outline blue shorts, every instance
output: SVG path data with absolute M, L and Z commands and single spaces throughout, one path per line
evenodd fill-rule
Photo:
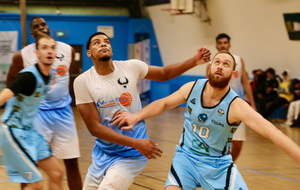
M 42 178 L 41 172 L 37 166 L 37 161 L 47 158 L 51 156 L 51 151 L 49 145 L 43 137 L 33 128 L 28 129 L 12 128 L 2 123 L 1 128 L 1 145 L 3 154 L 3 158 L 9 177 L 12 182 L 27 183 L 31 183 L 36 182 L 41 180 Z
M 72 110 L 71 106 L 69 105 L 63 108 L 50 110 L 39 110 L 35 118 L 34 122 L 34 126 L 37 131 L 44 136 L 44 137 L 50 145 L 52 151 L 55 156 L 59 159 L 69 159 L 76 158 L 80 157 L 80 152 L 77 131 Z
M 200 156 L 194 155 L 184 152 L 179 151 L 175 153 L 165 186 L 165 188 L 168 186 L 177 186 L 183 189 L 187 189 L 192 190 L 201 187 L 205 190 L 225 189 L 240 190 L 247 190 L 248 188 L 237 168 L 232 161 L 231 155 L 226 155 L 222 157 L 216 157 Z

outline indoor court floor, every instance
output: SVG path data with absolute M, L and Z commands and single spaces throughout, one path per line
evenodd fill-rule
M 236 163 L 250 190 L 273 190 L 277 189 L 284 190 L 300 190 L 300 166 L 286 154 L 270 141 L 264 138 L 247 127 L 247 140 L 244 144 L 241 154 Z M 163 156 L 154 160 L 150 160 L 144 170 L 136 179 L 129 190 L 162 190 L 164 186 L 165 182 L 175 150 L 175 146 L 179 141 L 183 126 L 184 116 L 184 108 L 176 108 L 160 116 L 146 121 L 149 137 L 154 141 L 158 143 L 160 148 L 164 151 Z M 73 109 L 78 131 L 80 144 L 81 156 L 79 159 L 79 164 L 83 182 L 87 171 L 91 161 L 91 154 L 94 144 L 94 137 L 92 137 L 83 122 L 77 109 L 74 107 Z M 0 149 L 0 190 L 11 190 L 20 189 L 20 185 L 12 183 L 8 179 L 5 168 L 2 162 L 2 153 Z M 284 121 L 271 120 L 280 130 L 291 138 L 300 146 L 300 128 L 293 128 L 280 125 Z M 64 190 L 68 190 L 66 177 L 63 182 Z M 45 177 L 45 187 L 47 184 L 47 180 Z M 2 108 L 0 113 L 2 114 Z

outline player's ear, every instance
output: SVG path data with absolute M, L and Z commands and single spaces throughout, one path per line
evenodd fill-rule
M 236 78 L 238 78 L 239 74 L 239 72 L 235 70 L 234 70 L 232 74 L 231 79 Z
M 87 56 L 90 57 L 91 57 L 91 53 L 90 50 L 87 50 Z

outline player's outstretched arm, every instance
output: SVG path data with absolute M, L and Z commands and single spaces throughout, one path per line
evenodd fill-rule
M 189 82 L 181 87 L 179 90 L 170 95 L 166 97 L 153 102 L 138 112 L 137 111 L 134 115 L 128 112 L 117 112 L 114 116 L 112 120 L 112 124 L 114 124 L 118 123 L 118 127 L 122 127 L 123 130 L 128 130 L 132 129 L 135 124 L 140 121 L 145 119 L 154 117 L 162 114 L 167 111 L 180 105 L 186 102 L 187 97 L 191 90 L 193 85 L 194 85 L 194 82 Z
M 270 122 L 264 118 L 247 104 L 246 102 L 239 98 L 238 98 L 233 101 L 233 102 L 230 107 L 229 114 L 229 122 L 235 122 L 240 120 L 240 121 L 244 122 L 247 126 L 251 128 L 258 133 L 266 138 L 270 139 L 270 140 L 284 151 L 290 155 L 294 160 L 300 164 L 300 147 L 293 141 L 287 136 L 278 129 Z
M 148 67 L 148 72 L 146 76 L 145 75 L 145 79 L 159 81 L 166 81 L 174 78 L 177 77 L 185 72 L 190 69 L 198 65 L 203 64 L 210 61 L 210 55 L 211 55 L 210 51 L 206 48 L 200 48 L 195 55 L 191 58 L 183 62 L 169 65 L 163 67 L 151 66 Z

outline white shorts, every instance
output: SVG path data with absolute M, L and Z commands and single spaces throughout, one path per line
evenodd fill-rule
M 240 141 L 245 141 L 246 139 L 246 128 L 244 123 L 242 122 L 241 122 L 234 134 L 233 136 L 233 140 Z
M 59 109 L 49 110 L 39 110 L 35 119 L 34 124 L 35 129 L 41 134 L 42 134 L 49 144 L 54 155 L 59 159 L 69 159 L 76 158 L 80 157 L 79 143 L 77 133 L 77 131 L 71 106 L 67 106 L 67 107 Z
M 105 170 L 104 175 L 100 175 L 96 180 L 94 175 L 91 173 L 90 168 L 84 181 L 83 190 L 127 190 L 132 184 L 135 179 L 142 171 L 146 165 L 149 160 L 142 156 L 140 157 L 132 157 L 124 158 L 117 156 L 112 156 L 110 160 L 109 159 L 110 163 L 105 165 L 102 169 Z

